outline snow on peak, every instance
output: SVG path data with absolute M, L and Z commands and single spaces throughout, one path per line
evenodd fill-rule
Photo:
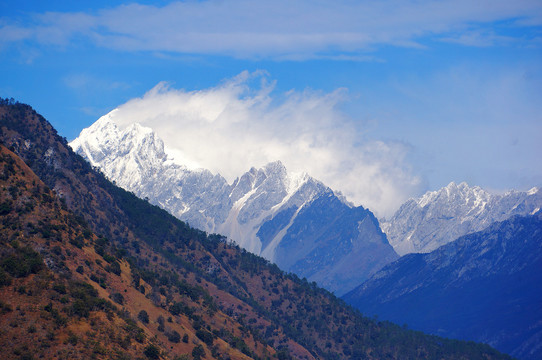
M 165 158 L 164 145 L 163 141 L 149 128 L 143 126 L 138 123 L 134 123 L 126 128 L 125 130 L 120 132 L 121 139 L 120 137 L 119 145 L 127 152 L 137 151 L 141 153 L 148 153 L 145 155 L 153 156 L 157 154 L 160 159 Z
M 128 127 L 125 132 L 131 134 L 135 135 L 133 136 L 143 137 L 149 134 L 153 133 L 153 131 L 151 128 L 143 126 L 138 123 L 134 123 Z
M 109 127 L 113 123 L 116 128 L 117 126 L 113 119 L 114 115 L 118 112 L 118 109 L 115 109 L 105 115 L 102 116 L 88 128 L 83 130 L 83 133 L 86 129 L 90 132 L 96 132 L 105 127 Z
M 431 191 L 433 192 L 428 192 L 426 193 L 420 198 L 418 200 L 414 199 L 415 202 L 417 202 L 418 206 L 422 208 L 426 207 L 428 204 L 432 202 L 434 198 L 438 195 L 438 192 L 436 191 Z
M 69 143 L 73 150 L 83 155 L 94 166 L 98 166 L 101 161 L 106 157 L 109 152 L 118 147 L 120 137 L 118 128 L 115 123 L 111 121 L 111 113 L 103 116 L 88 128 L 82 130 L 78 138 Z
M 249 251 L 258 252 L 261 248 L 261 243 L 256 234 L 260 226 L 282 210 L 294 207 L 299 208 L 327 190 L 327 187 L 304 172 L 289 173 L 281 161 L 271 162 L 258 169 L 254 167 L 234 181 L 231 185 L 220 175 L 214 175 L 188 159 L 186 155 L 178 150 L 166 148 L 163 142 L 152 129 L 136 123 L 121 128 L 114 122 L 115 110 L 101 118 L 88 128 L 83 130 L 78 138 L 71 143 L 72 148 L 102 170 L 107 177 L 126 189 L 133 192 L 140 197 L 148 197 L 154 203 L 162 207 L 191 225 L 209 232 L 219 232 L 231 238 Z
M 483 229 L 494 222 L 504 220 L 513 215 L 525 215 L 530 214 L 542 205 L 542 199 L 536 187 L 526 192 L 510 191 L 503 195 L 494 195 L 477 186 L 471 187 L 465 182 L 458 184 L 452 182 L 445 187 L 436 191 L 429 191 L 419 198 L 410 200 L 401 206 L 390 220 L 382 220 L 382 228 L 386 233 L 391 244 L 400 255 L 412 252 L 429 252 L 463 235 Z
M 312 178 L 305 172 L 294 172 L 289 174 L 286 184 L 286 189 L 288 194 L 292 194 L 299 190 L 299 188 L 300 188 Z
M 273 173 L 286 174 L 287 172 L 286 168 L 280 160 L 276 160 L 265 165 L 263 169 L 267 173 Z
M 477 186 L 471 187 L 465 182 L 461 182 L 458 186 L 455 182 L 451 182 L 445 187 L 435 191 L 429 191 L 417 199 L 411 199 L 416 202 L 420 208 L 424 208 L 436 202 L 440 202 L 463 201 L 467 203 L 472 203 L 481 204 L 489 197 L 489 193 Z

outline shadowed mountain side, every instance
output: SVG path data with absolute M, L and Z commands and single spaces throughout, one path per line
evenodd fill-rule
M 409 254 L 382 269 L 369 280 L 342 298 L 367 314 L 398 323 L 405 323 L 415 329 L 448 337 L 485 342 L 501 350 L 523 359 L 538 359 L 542 354 L 542 273 L 542 213 L 525 217 L 517 216 L 505 221 L 491 225 L 486 230 L 462 237 L 428 254 Z
M 387 241 L 385 235 L 381 232 L 378 222 L 372 213 L 362 207 L 348 207 L 330 192 L 321 195 L 301 210 L 276 249 L 276 262 L 279 267 L 286 269 L 317 283 L 321 286 L 340 295 L 353 288 L 371 274 L 386 264 L 399 258 Z

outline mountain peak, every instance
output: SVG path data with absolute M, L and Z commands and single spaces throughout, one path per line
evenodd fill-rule
M 78 138 L 69 143 L 69 144 L 74 151 L 84 155 L 93 166 L 96 166 L 106 158 L 108 153 L 117 148 L 120 138 L 119 130 L 117 126 L 111 119 L 111 113 L 103 116 L 88 128 L 82 130 Z
M 511 191 L 503 195 L 494 195 L 477 186 L 471 187 L 465 182 L 458 184 L 452 182 L 445 187 L 436 191 L 431 191 L 416 199 L 412 199 L 402 205 L 390 220 L 383 220 L 382 227 L 388 236 L 390 243 L 400 255 L 413 252 L 429 252 L 449 242 L 462 235 L 482 230 L 493 222 L 505 220 L 513 215 L 527 215 L 540 208 L 542 204 L 542 198 L 537 190 L 532 189 L 528 192 Z
M 128 152 L 138 150 L 139 153 L 145 156 L 155 156 L 155 153 L 161 159 L 165 158 L 164 145 L 162 140 L 156 135 L 151 128 L 145 127 L 138 123 L 134 123 L 121 132 L 121 138 L 118 144 Z
M 115 109 L 102 116 L 87 129 L 96 129 L 112 123 L 116 123 L 113 120 L 114 115 L 118 112 L 118 109 Z
M 451 193 L 455 193 L 459 192 L 464 193 L 475 189 L 478 187 L 472 187 L 467 184 L 469 183 L 463 182 L 465 181 L 458 183 L 452 181 L 445 187 L 439 190 L 436 191 L 439 192 L 445 192 L 449 194 Z
M 83 144 L 75 150 L 89 159 L 120 186 L 142 198 L 149 198 L 151 202 L 167 210 L 177 217 L 206 232 L 223 234 L 250 252 L 261 255 L 279 264 L 281 259 L 276 257 L 277 251 L 288 252 L 293 243 L 303 243 L 302 250 L 290 254 L 290 266 L 299 265 L 299 274 L 326 286 L 333 291 L 345 291 L 356 285 L 374 271 L 397 256 L 378 227 L 365 219 L 369 217 L 369 212 L 360 207 L 355 209 L 346 199 L 304 172 L 289 172 L 284 164 L 278 159 L 259 168 L 253 167 L 229 185 L 221 175 L 213 175 L 207 170 L 197 171 L 178 165 L 172 158 L 165 155 L 163 142 L 152 130 L 139 124 L 134 124 L 119 130 L 111 119 L 114 113 L 110 113 L 82 134 L 73 144 Z M 349 269 L 343 268 L 345 255 L 353 261 Z M 370 243 L 369 248 L 358 254 L 352 249 L 362 249 L 366 243 Z M 105 131 L 109 126 L 116 135 L 112 136 Z M 303 258 L 310 255 L 310 262 L 304 265 Z M 92 152 L 83 150 L 91 147 Z
M 126 133 L 146 135 L 153 133 L 153 131 L 151 128 L 140 125 L 142 124 L 137 123 L 133 123 L 126 129 Z
M 435 191 L 429 191 L 417 199 L 412 199 L 420 208 L 424 208 L 433 204 L 454 201 L 465 201 L 467 202 L 471 200 L 475 201 L 484 201 L 480 199 L 487 199 L 490 195 L 488 192 L 477 186 L 471 187 L 465 181 L 458 184 L 452 181 L 447 186 Z
M 287 196 L 290 196 L 297 191 L 306 183 L 310 180 L 320 183 L 319 181 L 314 179 L 309 175 L 305 172 L 289 172 L 285 166 L 280 160 L 276 160 L 276 161 L 268 163 L 263 168 L 264 173 L 268 176 L 276 178 L 286 190 Z
M 286 168 L 280 160 L 276 160 L 271 162 L 270 162 L 265 165 L 264 168 L 266 171 L 279 172 L 286 172 Z

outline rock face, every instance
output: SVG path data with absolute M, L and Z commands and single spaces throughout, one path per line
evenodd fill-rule
M 221 176 L 204 169 L 192 170 L 181 164 L 168 154 L 163 142 L 151 129 L 135 124 L 120 130 L 114 122 L 115 110 L 100 119 L 90 127 L 82 131 L 79 137 L 70 143 L 71 147 L 118 185 L 159 206 L 193 226 L 210 233 L 219 233 L 228 237 L 247 250 L 273 261 L 284 270 L 291 271 L 341 295 L 367 279 L 369 275 L 397 257 L 371 212 L 361 207 L 354 207 L 341 196 L 305 173 L 290 174 L 280 161 L 270 163 L 260 169 L 253 168 L 230 184 Z
M 382 230 L 387 234 L 390 243 L 399 255 L 411 253 L 427 253 L 463 235 L 482 230 L 494 222 L 502 221 L 516 215 L 526 215 L 536 213 L 542 206 L 542 194 L 538 188 L 534 188 L 527 192 L 511 191 L 501 195 L 494 195 L 478 187 L 470 187 L 465 183 L 458 184 L 452 183 L 438 191 L 428 192 L 418 199 L 412 199 L 403 204 L 390 220 L 381 221 Z
M 345 296 L 345 300 L 367 314 L 378 314 L 379 318 L 389 320 L 400 324 L 407 323 L 411 328 L 447 337 L 465 339 L 488 343 L 498 349 L 523 359 L 542 359 L 542 277 L 542 211 L 525 217 L 516 216 L 502 222 L 493 224 L 483 231 L 467 235 L 447 244 L 428 254 L 409 254 L 386 266 L 369 280 Z
M 208 231 L 214 228 L 213 219 L 224 220 L 232 203 L 229 199 L 229 188 L 225 179 L 206 170 L 191 170 L 174 162 L 172 158 L 166 155 L 163 142 L 151 129 L 135 124 L 121 131 L 111 119 L 115 111 L 101 118 L 89 128 L 83 130 L 78 138 L 69 144 L 75 152 L 80 154 L 119 186 L 134 193 L 141 198 L 147 198 L 153 203 L 168 209 L 169 212 L 196 227 Z
M 274 239 L 282 239 L 275 250 L 274 260 L 279 266 L 317 283 L 323 287 L 340 295 L 360 284 L 370 274 L 398 257 L 379 228 L 378 222 L 371 212 L 361 207 L 352 208 L 339 200 L 329 189 L 317 197 L 308 204 L 294 211 L 295 208 L 287 208 L 262 226 L 258 234 L 265 239 L 268 229 L 277 228 L 276 224 L 290 218 L 288 225 L 277 233 Z

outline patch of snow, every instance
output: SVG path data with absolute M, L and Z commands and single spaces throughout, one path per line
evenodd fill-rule
M 458 186 L 453 183 L 437 191 L 429 191 L 417 199 L 410 200 L 403 204 L 390 220 L 385 221 L 382 226 L 382 230 L 388 235 L 389 242 L 400 256 L 412 252 L 426 253 L 433 250 L 463 235 L 473 232 L 482 230 L 493 222 L 504 220 L 515 214 L 533 214 L 542 204 L 542 199 L 538 195 L 538 188 L 533 188 L 527 192 L 509 191 L 502 195 L 493 195 L 479 187 L 469 187 L 464 181 Z M 415 203 L 419 206 L 411 206 Z
M 263 251 L 259 254 L 266 259 L 273 262 L 275 261 L 275 250 L 282 240 L 291 226 L 292 226 L 296 218 L 307 202 L 305 202 L 298 208 L 292 217 L 287 225 L 279 231 Z

